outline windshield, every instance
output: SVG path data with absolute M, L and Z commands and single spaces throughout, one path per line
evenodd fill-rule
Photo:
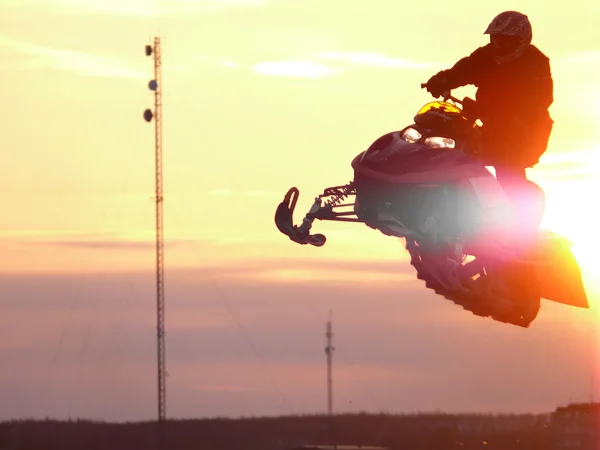
M 446 137 L 463 136 L 470 131 L 471 126 L 476 126 L 472 121 L 464 116 L 463 111 L 458 105 L 444 101 L 434 101 L 426 104 L 420 109 L 414 118 L 416 125 L 421 125 L 429 129 L 434 130 L 437 135 Z
M 457 106 L 451 103 L 443 101 L 436 101 L 425 104 L 418 112 L 417 115 L 423 114 L 433 109 L 437 109 L 441 112 L 453 114 L 457 114 L 462 115 L 462 110 Z

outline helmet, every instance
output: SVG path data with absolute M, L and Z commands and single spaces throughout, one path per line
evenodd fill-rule
M 484 33 L 485 34 L 495 35 L 516 36 L 520 37 L 522 42 L 531 43 L 532 37 L 532 27 L 527 15 L 514 11 L 506 11 L 497 15 L 488 26 Z
M 532 40 L 532 28 L 528 18 L 526 15 L 516 11 L 506 11 L 497 15 L 488 26 L 484 33 L 490 35 L 490 40 L 497 48 L 497 61 L 500 65 L 520 57 L 530 45 Z M 506 41 L 507 39 L 511 43 L 507 49 L 506 45 L 498 44 L 498 41 Z

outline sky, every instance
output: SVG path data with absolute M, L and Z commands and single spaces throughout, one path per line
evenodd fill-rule
M 154 69 L 143 48 L 157 35 L 162 38 L 163 64 L 164 197 L 168 415 L 172 417 L 240 416 L 324 412 L 326 408 L 324 334 L 328 311 L 334 311 L 335 347 L 335 411 L 463 411 L 544 412 L 569 402 L 597 397 L 598 268 L 594 258 L 599 250 L 589 195 L 600 188 L 599 165 L 600 87 L 590 75 L 600 69 L 600 39 L 596 33 L 600 4 L 592 0 L 550 6 L 533 1 L 441 2 L 403 4 L 390 0 L 354 1 L 231 0 L 189 1 L 0 0 L 0 43 L 3 131 L 0 135 L 0 207 L 0 282 L 2 286 L 0 356 L 8 369 L 0 372 L 0 420 L 19 417 L 84 417 L 108 420 L 142 420 L 156 416 L 154 234 L 154 131 L 141 115 L 154 101 L 147 86 Z M 555 123 L 547 154 L 529 174 L 547 193 L 548 208 L 543 227 L 567 236 L 580 263 L 592 309 L 585 311 L 546 302 L 531 329 L 523 330 L 476 317 L 432 294 L 414 276 L 401 243 L 359 224 L 316 223 L 315 228 L 329 237 L 323 249 L 293 245 L 273 225 L 274 209 L 290 186 L 300 187 L 299 215 L 326 186 L 348 183 L 353 176 L 349 161 L 380 135 L 405 126 L 430 97 L 419 84 L 487 41 L 482 32 L 496 14 L 509 8 L 527 12 L 534 26 L 534 43 L 551 58 L 555 89 L 551 113 Z M 473 95 L 472 87 L 456 90 L 456 96 Z

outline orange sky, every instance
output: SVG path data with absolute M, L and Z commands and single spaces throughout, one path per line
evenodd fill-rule
M 98 272 L 153 270 L 154 221 L 153 130 L 141 117 L 154 100 L 146 85 L 152 74 L 152 62 L 142 51 L 156 33 L 163 37 L 165 212 L 167 294 L 196 285 L 172 274 L 179 268 L 215 263 L 228 266 L 256 260 L 258 269 L 232 279 L 215 267 L 214 278 L 237 292 L 235 302 L 255 304 L 282 284 L 292 290 L 316 277 L 323 290 L 329 284 L 324 278 L 353 281 L 357 270 L 368 274 L 369 297 L 383 296 L 396 317 L 411 311 L 411 306 L 391 306 L 409 288 L 429 307 L 414 331 L 427 340 L 429 314 L 439 315 L 448 336 L 493 336 L 497 352 L 528 354 L 527 345 L 567 334 L 580 346 L 587 341 L 575 329 L 595 326 L 597 297 L 595 254 L 599 251 L 589 193 L 600 188 L 597 129 L 600 124 L 600 88 L 591 76 L 600 69 L 599 3 L 592 0 L 557 7 L 535 2 L 459 2 L 416 3 L 409 8 L 391 0 L 333 2 L 277 0 L 168 1 L 0 0 L 0 42 L 3 131 L 0 135 L 2 214 L 0 221 L 1 271 L 11 286 L 22 278 L 49 288 L 28 294 L 19 289 L 12 291 L 21 302 L 18 311 L 7 307 L 4 320 L 18 319 L 19 328 L 46 327 L 46 340 L 29 336 L 23 346 L 39 355 L 50 355 L 59 345 L 62 327 L 34 320 L 39 295 L 59 292 L 60 282 L 43 281 L 41 273 L 70 274 L 82 291 L 91 292 L 82 280 L 97 283 Z M 472 317 L 423 291 L 404 273 L 403 246 L 361 225 L 317 223 L 330 240 L 321 250 L 293 245 L 272 224 L 274 208 L 290 185 L 302 190 L 297 210 L 301 214 L 324 187 L 351 180 L 350 160 L 383 133 L 406 125 L 420 106 L 431 99 L 418 85 L 486 41 L 481 32 L 496 13 L 513 7 L 529 14 L 534 26 L 534 42 L 551 58 L 556 98 L 551 110 L 555 125 L 548 152 L 530 175 L 548 194 L 548 211 L 544 226 L 572 238 L 594 309 L 587 313 L 545 303 L 536 327 L 523 333 Z M 336 315 L 347 322 L 346 347 L 352 346 L 356 326 L 379 346 L 401 331 L 378 327 L 391 310 L 372 311 L 366 304 Z M 590 363 L 582 356 L 573 356 L 581 367 L 549 384 L 549 405 L 588 395 Z M 200 353 L 188 361 L 171 359 L 174 368 L 170 386 L 184 400 L 186 391 L 175 380 L 194 379 L 194 365 L 204 361 Z M 193 304 L 169 307 L 171 330 L 193 327 L 189 317 L 204 317 L 204 311 Z M 301 335 L 315 352 L 309 361 L 282 363 L 281 384 L 299 363 L 318 378 L 322 342 Z M 19 389 L 45 386 L 36 375 L 45 362 L 14 364 Z M 447 405 L 487 409 L 502 408 L 503 387 L 486 403 L 463 403 L 446 388 Z M 93 401 L 73 407 L 72 414 L 115 416 L 118 407 L 109 403 L 103 413 Z M 32 403 L 21 414 L 64 414 L 55 403 Z M 318 301 L 323 314 L 340 297 L 352 294 L 352 287 L 342 286 L 337 293 Z M 215 394 L 214 409 L 202 406 L 204 414 L 240 411 Z M 305 407 L 321 409 L 321 385 L 291 387 L 315 394 Z M 272 313 L 262 326 L 275 330 L 296 317 Z M 142 397 L 131 415 L 153 414 L 155 403 Z M 96 325 L 97 340 L 118 326 L 105 306 L 107 328 Z M 394 284 L 393 273 L 374 262 L 399 263 L 396 294 L 386 291 Z M 143 340 L 134 345 L 153 346 L 151 306 Z M 552 355 L 535 361 L 541 374 L 556 369 Z M 78 324 L 66 307 L 57 308 L 58 323 Z M 539 407 L 539 399 L 520 393 L 515 405 Z M 297 321 L 320 331 L 324 317 L 312 316 Z M 18 329 L 5 328 L 2 342 L 17 342 Z M 147 294 L 150 305 L 154 283 L 148 277 L 148 285 L 134 292 Z M 86 303 L 77 292 L 68 292 L 69 299 L 83 308 Z M 375 317 L 368 327 L 358 325 L 366 310 Z M 397 370 L 398 354 L 385 361 L 386 370 Z M 370 351 L 357 349 L 355 363 L 360 366 Z M 114 274 L 104 282 L 109 290 L 121 285 Z M 280 268 L 302 260 L 304 265 L 282 274 Z M 344 258 L 357 269 L 326 263 Z M 264 360 L 276 356 L 264 341 Z M 376 380 L 386 376 L 364 364 Z M 195 411 L 172 402 L 173 411 Z M 265 412 L 286 412 L 274 403 Z M 459 96 L 473 94 L 467 87 L 455 93 Z M 53 392 L 63 392 L 59 376 Z M 144 364 L 153 364 L 150 349 Z M 0 406 L 0 418 L 11 415 Z M 513 367 L 500 376 L 512 377 Z M 436 370 L 451 370 L 440 362 Z M 152 393 L 154 379 L 145 382 Z M 432 347 L 431 359 L 441 355 Z

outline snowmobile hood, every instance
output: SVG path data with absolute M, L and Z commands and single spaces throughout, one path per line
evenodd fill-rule
M 356 173 L 385 182 L 400 183 L 448 182 L 471 177 L 479 177 L 491 175 L 484 165 L 475 158 L 466 154 L 460 149 L 445 149 L 433 148 L 421 143 L 410 143 L 401 138 L 401 131 L 395 131 L 379 138 L 367 150 L 362 152 L 355 157 L 351 164 Z

